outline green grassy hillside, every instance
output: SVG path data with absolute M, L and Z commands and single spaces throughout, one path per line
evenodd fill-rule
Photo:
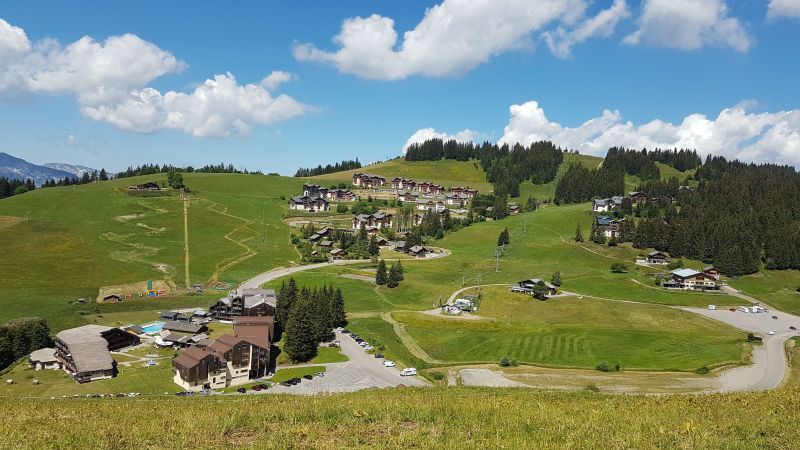
M 42 189 L 0 201 L 0 217 L 17 217 L 25 220 L 5 219 L 0 227 L 0 236 L 6 256 L 0 260 L 0 285 L 4 306 L 0 312 L 0 320 L 29 315 L 48 317 L 56 329 L 84 323 L 81 313 L 94 310 L 95 306 L 73 303 L 78 297 L 93 301 L 100 287 L 145 281 L 149 279 L 162 280 L 179 290 L 187 286 L 184 246 L 184 201 L 175 195 L 163 197 L 140 197 L 128 195 L 123 188 L 129 184 L 166 179 L 164 174 L 71 187 Z M 189 257 L 188 284 L 206 284 L 218 280 L 235 284 L 268 268 L 284 264 L 298 256 L 288 241 L 288 227 L 281 221 L 286 202 L 279 197 L 291 195 L 300 189 L 303 181 L 292 178 L 254 175 L 186 174 L 185 181 L 192 191 L 188 198 L 188 241 Z M 161 304 L 164 299 L 141 301 Z
M 146 448 L 393 448 L 426 447 L 449 448 L 649 448 L 795 448 L 800 432 L 792 423 L 797 421 L 800 408 L 800 390 L 795 388 L 763 393 L 697 396 L 636 396 L 583 393 L 544 392 L 521 389 L 459 389 L 387 390 L 317 397 L 275 396 L 242 396 L 198 398 L 82 399 L 46 400 L 0 399 L 0 409 L 4 414 L 4 433 L 0 434 L 0 448 L 108 448 L 123 449 Z
M 492 186 L 487 181 L 479 162 L 475 161 L 457 161 L 451 160 L 429 161 L 406 161 L 400 158 L 372 165 L 356 170 L 328 174 L 312 178 L 321 183 L 326 184 L 344 182 L 350 184 L 354 172 L 365 172 L 385 176 L 387 180 L 397 176 L 409 178 L 418 181 L 429 181 L 449 187 L 454 186 L 468 186 L 484 193 L 492 190 Z

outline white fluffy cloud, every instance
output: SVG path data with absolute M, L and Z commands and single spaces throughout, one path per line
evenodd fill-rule
M 745 30 L 738 19 L 730 16 L 725 0 L 645 0 L 643 13 L 639 20 L 639 29 L 624 39 L 625 44 L 644 44 L 688 50 L 694 50 L 708 45 L 728 47 L 740 52 L 745 52 L 752 46 L 752 39 Z
M 609 147 L 618 146 L 633 148 L 692 148 L 703 154 L 718 154 L 747 161 L 762 162 L 775 162 L 800 166 L 800 110 L 781 111 L 774 113 L 748 113 L 746 106 L 740 105 L 722 110 L 716 118 L 710 119 L 701 114 L 692 114 L 684 118 L 680 124 L 673 124 L 657 119 L 638 126 L 629 121 L 624 122 L 619 111 L 604 110 L 600 116 L 593 118 L 574 128 L 566 127 L 549 120 L 537 102 L 530 101 L 522 104 L 510 106 L 510 119 L 500 143 L 512 144 L 518 142 L 526 145 L 539 140 L 550 140 L 560 146 L 590 154 L 604 155 Z
M 507 0 L 500 2 L 493 0 L 443 0 L 441 4 L 428 9 L 420 23 L 405 33 L 400 42 L 392 19 L 378 15 L 350 18 L 344 21 L 340 33 L 332 39 L 340 48 L 333 52 L 318 49 L 313 44 L 297 44 L 293 50 L 295 58 L 301 61 L 317 61 L 333 65 L 343 72 L 370 79 L 395 80 L 418 74 L 429 76 L 454 76 L 462 74 L 487 61 L 490 57 L 511 50 L 532 47 L 531 34 L 554 22 L 571 27 L 583 16 L 586 8 L 586 0 Z M 587 32 L 592 35 L 603 33 L 598 31 Z M 597 25 L 605 31 L 607 25 Z M 577 35 L 573 40 L 579 42 Z
M 563 58 L 569 57 L 573 46 L 594 37 L 609 37 L 614 31 L 619 22 L 630 16 L 625 0 L 615 0 L 613 4 L 607 9 L 601 11 L 596 15 L 581 22 L 578 26 L 571 30 L 567 30 L 563 27 L 559 26 L 555 31 L 542 33 L 546 41 L 549 48 L 554 55 Z
M 101 42 L 86 36 L 64 47 L 51 38 L 31 43 L 22 29 L 0 19 L 0 92 L 75 95 L 82 113 L 93 120 L 106 122 L 122 130 L 140 132 L 150 132 L 162 129 L 174 129 L 198 137 L 225 137 L 248 132 L 252 125 L 272 123 L 302 114 L 310 108 L 285 95 L 273 96 L 270 91 L 295 78 L 292 74 L 276 71 L 264 78 L 260 84 L 238 85 L 232 74 L 218 75 L 200 85 L 191 93 L 170 91 L 163 94 L 147 85 L 162 75 L 180 73 L 187 65 L 167 51 L 132 34 L 112 36 Z
M 425 128 L 416 131 L 406 142 L 403 148 L 404 155 L 411 144 L 424 142 L 431 139 L 438 138 L 446 141 L 451 140 L 455 140 L 459 142 L 473 142 L 478 138 L 479 134 L 478 132 L 468 129 L 460 131 L 453 135 L 441 132 L 437 132 L 434 128 Z
M 769 0 L 768 11 L 767 17 L 771 19 L 781 17 L 800 18 L 800 0 Z
M 274 97 L 264 88 L 255 84 L 238 85 L 233 75 L 226 74 L 207 80 L 190 93 L 170 91 L 163 94 L 156 89 L 148 88 L 132 91 L 126 100 L 109 105 L 86 106 L 81 109 L 89 117 L 95 120 L 107 122 L 120 129 L 146 133 L 161 129 L 173 129 L 198 137 L 227 137 L 233 134 L 248 134 L 253 124 L 270 124 L 304 114 L 311 108 L 285 95 Z

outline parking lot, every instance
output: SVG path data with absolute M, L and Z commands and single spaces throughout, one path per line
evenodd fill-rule
M 277 385 L 259 393 L 287 393 L 305 395 L 324 393 L 351 392 L 371 388 L 378 388 L 395 387 L 399 385 L 410 386 L 428 386 L 429 384 L 420 377 L 400 375 L 400 367 L 383 367 L 383 359 L 375 358 L 373 354 L 368 353 L 354 341 L 350 335 L 337 332 L 335 339 L 341 343 L 341 349 L 349 358 L 349 362 L 324 364 L 326 371 L 323 377 L 315 377 L 311 380 L 303 379 L 301 383 L 294 386 L 287 386 Z

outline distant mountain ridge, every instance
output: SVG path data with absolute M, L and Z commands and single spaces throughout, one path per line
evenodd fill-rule
M 74 175 L 79 178 L 83 176 L 84 173 L 89 173 L 90 175 L 94 172 L 99 172 L 99 170 L 95 169 L 85 166 L 79 165 L 75 165 L 63 163 L 46 163 L 41 166 L 70 173 Z
M 54 179 L 77 178 L 75 174 L 70 172 L 40 165 L 33 164 L 26 161 L 3 152 L 0 152 L 0 177 L 23 180 L 32 179 L 37 186 L 41 186 L 46 181 Z

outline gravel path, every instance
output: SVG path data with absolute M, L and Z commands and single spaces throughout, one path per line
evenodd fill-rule
M 510 380 L 504 376 L 501 372 L 497 372 L 486 369 L 462 369 L 460 373 L 463 383 L 466 386 L 499 387 L 529 387 L 526 384 Z

